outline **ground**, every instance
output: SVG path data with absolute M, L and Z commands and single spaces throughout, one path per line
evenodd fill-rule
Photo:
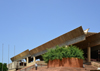
M 28 71 L 85 71 L 96 70 L 97 70 L 97 68 L 91 65 L 85 65 L 84 64 L 85 68 L 78 68 L 66 67 L 59 67 L 53 68 L 55 67 L 49 68 L 46 67 L 48 66 L 39 67 L 37 68 L 39 69 L 35 70 L 35 68 L 34 68 Z

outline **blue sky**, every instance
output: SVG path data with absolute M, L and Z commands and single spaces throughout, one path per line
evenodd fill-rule
M 4 63 L 8 63 L 8 45 L 10 46 L 10 50 L 9 48 L 10 53 L 9 54 L 9 58 L 10 58 L 14 56 L 14 44 L 15 46 L 15 55 L 16 55 L 22 52 L 27 49 L 31 50 L 32 49 L 42 44 L 59 36 L 76 28 L 80 26 L 82 26 L 84 30 L 88 28 L 90 28 L 89 32 L 100 32 L 100 0 L 0 0 L 0 62 L 2 62 L 2 44 L 4 44 L 4 52 L 3 61 Z M 9 60 L 9 62 L 11 62 L 10 59 Z

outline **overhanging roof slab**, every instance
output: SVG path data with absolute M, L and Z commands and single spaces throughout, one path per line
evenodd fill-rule
M 33 55 L 42 51 L 46 50 L 47 48 L 51 48 L 57 45 L 59 45 L 67 41 L 69 41 L 78 37 L 82 36 L 82 35 L 84 35 L 84 38 L 85 38 L 85 34 L 84 34 L 84 31 L 83 31 L 82 26 L 79 27 L 67 33 L 64 34 L 46 43 L 45 43 L 43 45 L 39 46 L 31 50 L 30 50 L 30 54 Z M 38 51 L 36 52 L 34 49 L 37 49 Z M 80 40 L 81 41 L 85 39 Z M 43 48 L 43 50 L 41 50 Z M 51 45 L 53 45 L 51 46 Z M 41 47 L 42 46 L 42 48 Z M 49 46 L 50 46 L 50 47 Z M 41 49 L 40 49 L 41 48 Z

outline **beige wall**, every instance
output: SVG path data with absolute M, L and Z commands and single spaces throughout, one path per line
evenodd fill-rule
M 11 70 L 7 70 L 10 71 L 16 71 L 16 69 L 9 69 Z
M 35 61 L 27 64 L 27 66 L 30 66 L 35 64 L 35 62 L 38 64 L 41 64 L 46 65 L 48 64 L 43 61 Z
M 41 64 L 46 65 L 48 64 L 44 62 L 46 61 L 37 61 L 37 64 Z
M 17 62 L 13 62 L 7 65 L 8 70 L 9 69 L 13 69 L 17 67 Z
M 30 62 L 32 63 L 27 63 L 27 66 L 30 66 L 35 64 L 35 62 Z

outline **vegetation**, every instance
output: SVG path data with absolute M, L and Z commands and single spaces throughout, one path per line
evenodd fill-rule
M 0 71 L 2 71 L 2 65 L 3 67 L 3 71 L 8 71 L 7 64 L 5 62 L 4 64 L 0 63 Z
M 62 58 L 69 58 L 74 57 L 75 58 L 84 59 L 83 54 L 84 54 L 82 50 L 75 46 L 71 46 L 73 45 L 67 47 L 63 46 L 60 46 L 62 47 L 56 46 L 55 50 L 54 48 L 48 49 L 47 48 L 47 52 L 43 55 L 42 56 L 45 62 L 48 63 L 49 60 L 59 59 L 62 60 Z

